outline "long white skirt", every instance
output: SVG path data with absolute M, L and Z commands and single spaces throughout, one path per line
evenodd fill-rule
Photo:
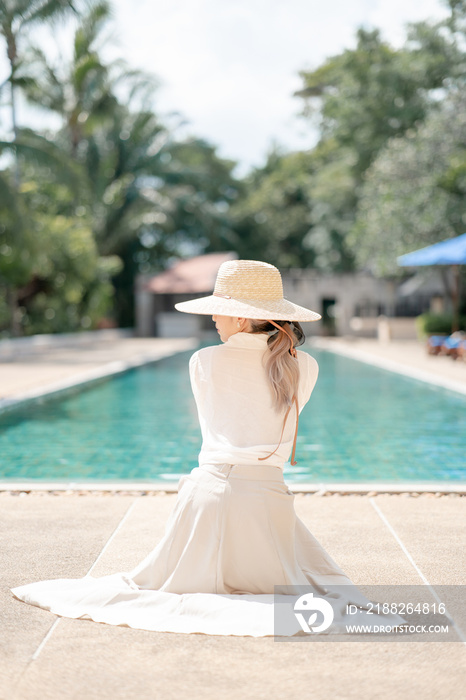
M 403 624 L 404 620 L 397 616 L 364 615 L 369 602 L 325 551 L 297 516 L 294 509 L 294 495 L 287 489 L 281 468 L 261 465 L 202 465 L 180 479 L 176 505 L 167 523 L 165 535 L 158 545 L 133 571 L 98 578 L 62 579 L 32 583 L 11 590 L 18 599 L 68 618 L 88 618 L 98 622 L 146 630 L 217 635 L 274 636 L 274 616 L 280 603 L 288 604 L 293 594 L 301 594 L 304 588 L 331 601 L 336 616 L 329 632 L 343 632 L 346 624 Z M 302 634 L 302 628 L 296 616 L 292 614 L 277 633 L 283 636 Z M 347 603 L 358 605 L 358 617 L 346 615 Z M 285 585 L 284 595 L 275 595 Z

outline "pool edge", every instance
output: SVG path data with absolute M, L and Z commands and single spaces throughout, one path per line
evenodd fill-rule
M 9 492 L 25 494 L 39 492 L 65 492 L 69 494 L 82 493 L 101 493 L 145 495 L 149 493 L 177 493 L 177 482 L 107 482 L 49 482 L 28 481 L 20 482 L 0 481 L 0 493 Z M 451 494 L 466 494 L 466 484 L 446 484 L 442 482 L 409 482 L 405 484 L 394 484 L 379 482 L 358 484 L 341 482 L 337 483 L 291 483 L 287 484 L 293 493 L 320 495 L 334 494 L 347 495 L 365 495 L 415 493 L 420 494 L 426 493 L 446 495 Z

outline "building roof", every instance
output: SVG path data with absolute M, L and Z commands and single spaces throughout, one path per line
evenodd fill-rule
M 150 279 L 146 285 L 147 290 L 157 294 L 198 294 L 209 293 L 213 291 L 218 270 L 222 263 L 237 258 L 236 253 L 228 252 L 226 253 L 215 253 L 199 256 L 186 260 L 179 261 L 173 267 Z

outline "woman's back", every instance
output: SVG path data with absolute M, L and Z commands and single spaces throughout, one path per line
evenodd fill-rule
M 199 459 L 200 464 L 265 464 L 282 467 L 289 457 L 293 439 L 295 422 L 293 411 L 287 420 L 282 441 L 277 451 L 265 461 L 259 462 L 259 458 L 264 458 L 275 450 L 283 427 L 284 412 L 275 410 L 272 390 L 264 365 L 264 353 L 268 352 L 267 334 L 235 333 L 222 345 L 205 348 L 195 353 L 190 361 L 190 373 L 192 386 L 198 409 L 203 439 L 203 444 Z M 317 379 L 318 369 L 316 361 L 306 353 L 298 352 L 300 375 L 298 402 L 300 410 L 308 400 Z

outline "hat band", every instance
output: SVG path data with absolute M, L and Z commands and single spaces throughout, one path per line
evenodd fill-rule
M 283 296 L 278 297 L 266 298 L 253 299 L 236 295 L 233 297 L 229 295 L 219 293 L 215 291 L 211 294 L 213 296 L 226 299 L 231 299 L 241 301 L 243 300 L 256 303 L 256 304 L 260 304 L 264 302 L 281 302 L 286 301 Z

